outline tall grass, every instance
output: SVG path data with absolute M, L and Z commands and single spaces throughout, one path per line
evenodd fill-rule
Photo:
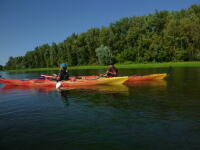
M 157 63 L 140 63 L 124 64 L 116 64 L 115 66 L 118 68 L 136 68 L 158 68 L 175 67 L 200 67 L 200 61 L 196 61 L 194 62 L 173 62 Z M 87 66 L 72 66 L 67 68 L 70 70 L 87 69 L 106 69 L 107 67 L 108 66 L 96 65 L 89 65 Z M 26 69 L 10 70 L 4 70 L 7 71 L 43 71 L 47 70 L 48 71 L 53 70 L 57 70 L 60 68 L 29 68 L 31 69 Z

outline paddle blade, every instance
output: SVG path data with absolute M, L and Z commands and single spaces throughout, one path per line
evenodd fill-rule
M 56 89 L 58 89 L 62 86 L 61 82 L 57 82 L 56 85 Z

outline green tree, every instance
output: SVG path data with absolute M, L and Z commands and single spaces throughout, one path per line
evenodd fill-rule
M 1 65 L 0 66 L 0 70 L 3 70 L 4 67 Z
M 95 50 L 96 54 L 96 55 L 98 58 L 99 64 L 105 65 L 106 64 L 113 58 L 111 51 L 107 46 L 101 45 L 100 47 Z
M 123 18 L 111 24 L 107 27 L 96 28 L 92 28 L 85 32 L 78 34 L 73 33 L 72 35 L 66 38 L 63 42 L 57 43 L 53 43 L 50 45 L 46 44 L 39 46 L 32 50 L 27 52 L 24 56 L 16 57 L 10 57 L 5 66 L 6 69 L 34 68 L 39 67 L 55 67 L 61 63 L 67 63 L 70 65 L 77 65 L 98 64 L 96 63 L 105 64 L 112 56 L 122 63 L 127 61 L 140 62 L 154 62 L 177 61 L 185 61 L 200 60 L 200 5 L 193 5 L 189 8 L 178 11 L 155 11 L 155 13 L 144 16 L 136 16 L 127 18 Z

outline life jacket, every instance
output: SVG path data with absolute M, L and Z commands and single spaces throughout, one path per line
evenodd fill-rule
M 69 75 L 68 71 L 64 69 L 65 70 L 60 70 L 58 76 L 59 74 L 59 76 L 60 80 L 59 78 L 60 82 L 62 80 L 69 80 Z
M 108 72 L 107 77 L 116 77 L 118 73 L 118 70 L 114 67 L 110 67 L 108 70 L 109 74 Z

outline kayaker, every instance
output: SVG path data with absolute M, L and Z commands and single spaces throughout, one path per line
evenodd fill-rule
M 56 79 L 58 80 L 56 81 L 69 80 L 69 74 L 67 69 L 67 65 L 63 63 L 64 64 L 60 64 L 60 69 Z
M 116 77 L 118 73 L 118 71 L 116 67 L 115 69 L 114 62 L 112 61 L 110 61 L 108 65 L 109 65 L 109 67 L 107 71 L 106 72 L 106 73 L 100 75 L 100 76 L 107 77 Z

